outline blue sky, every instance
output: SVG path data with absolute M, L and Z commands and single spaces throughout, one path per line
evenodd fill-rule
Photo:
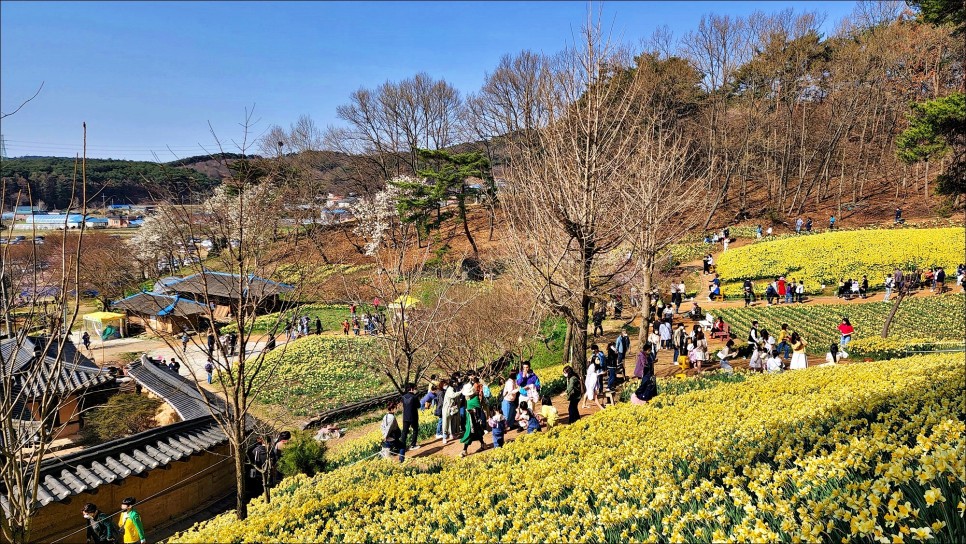
M 82 121 L 88 123 L 88 157 L 153 160 L 152 150 L 162 162 L 176 158 L 165 147 L 182 157 L 213 151 L 209 122 L 223 141 L 240 137 L 245 108 L 255 105 L 256 134 L 277 123 L 285 127 L 307 113 L 321 126 L 340 124 L 335 112 L 353 90 L 407 77 L 421 71 L 445 79 L 465 93 L 475 91 L 503 54 L 529 49 L 550 53 L 561 50 L 586 18 L 587 2 L 0 2 L 0 111 L 11 112 L 44 81 L 43 93 L 0 126 L 9 156 L 34 155 L 72 156 L 80 150 Z M 702 14 L 713 12 L 743 15 L 759 10 L 770 12 L 788 8 L 825 12 L 827 34 L 853 9 L 854 2 L 770 2 L 612 2 L 603 4 L 604 19 L 625 42 L 636 43 L 661 25 L 668 25 L 677 37 L 696 27 Z

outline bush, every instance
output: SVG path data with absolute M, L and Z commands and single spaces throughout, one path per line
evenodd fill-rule
M 163 401 L 143 395 L 124 393 L 115 395 L 105 405 L 89 410 L 85 416 L 85 423 L 82 432 L 84 442 L 89 444 L 102 442 L 142 432 L 158 426 L 155 416 Z
M 284 476 L 293 476 L 299 474 L 304 474 L 311 477 L 318 473 L 325 472 L 327 464 L 326 457 L 327 448 L 325 444 L 316 440 L 310 432 L 298 432 L 293 434 L 292 438 L 286 445 L 278 462 L 278 469 Z

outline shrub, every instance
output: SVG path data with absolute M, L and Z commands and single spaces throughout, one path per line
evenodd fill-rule
M 84 441 L 88 443 L 98 443 L 113 439 L 138 433 L 158 426 L 155 415 L 164 401 L 144 395 L 121 393 L 110 398 L 108 402 L 87 412 L 84 419 L 84 427 L 82 431 Z
M 316 440 L 310 432 L 302 432 L 294 433 L 291 440 L 287 443 L 278 462 L 278 469 L 284 476 L 293 476 L 299 474 L 303 474 L 311 477 L 318 473 L 325 472 L 327 464 L 326 457 L 327 448 L 325 444 Z

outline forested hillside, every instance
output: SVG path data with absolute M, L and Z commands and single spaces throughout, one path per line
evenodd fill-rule
M 217 180 L 193 169 L 170 164 L 160 164 L 151 162 L 102 159 L 86 159 L 87 195 L 100 202 L 102 196 L 107 202 L 132 203 L 191 192 L 207 192 L 217 184 Z M 20 202 L 26 202 L 26 189 L 29 184 L 34 202 L 42 201 L 50 208 L 65 208 L 73 199 L 78 200 L 79 195 L 74 195 L 75 163 L 74 158 L 48 157 L 6 159 L 0 162 L 0 173 L 5 191 L 4 198 L 9 205 L 17 200 L 17 192 L 25 192 Z M 76 176 L 80 187 L 80 167 Z

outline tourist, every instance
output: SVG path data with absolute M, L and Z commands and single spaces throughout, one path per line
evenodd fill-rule
M 87 351 L 91 351 L 91 338 L 89 332 L 85 331 L 82 336 L 82 343 L 84 347 Z
M 540 382 L 538 377 L 531 369 L 530 362 L 523 362 L 519 373 L 516 380 L 517 385 L 521 388 L 521 397 L 525 396 L 528 402 L 536 403 L 539 402 L 539 398 Z M 520 402 L 523 402 L 523 398 L 520 398 Z
M 902 211 L 901 207 L 897 207 L 895 211 L 894 219 L 894 223 L 898 225 L 904 222 L 902 218 Z
M 767 357 L 775 348 L 775 338 L 768 330 L 763 328 L 761 331 L 760 336 L 762 341 L 762 345 L 761 347 L 764 351 L 762 358 Z
M 615 350 L 617 354 L 617 368 L 623 368 L 625 359 L 630 346 L 630 340 L 626 329 L 622 329 L 621 333 L 615 341 Z
M 216 339 L 214 333 L 210 330 L 207 336 L 207 341 L 208 353 L 214 357 L 215 343 Z
M 805 350 L 807 344 L 804 339 L 800 336 L 798 332 L 792 332 L 790 339 L 790 344 L 793 352 L 789 368 L 792 369 L 803 369 L 807 368 L 807 360 Z
M 858 279 L 851 279 L 851 298 L 859 298 L 861 293 L 860 283 L 859 283 Z
M 568 402 L 568 424 L 576 422 L 580 417 L 578 406 L 581 396 L 581 391 L 579 378 L 572 366 L 568 365 L 563 368 L 564 376 L 566 380 L 566 395 Z
M 762 231 L 762 226 L 759 224 L 757 224 L 755 230 L 756 235 L 756 239 L 761 239 L 762 237 L 763 229 Z
M 647 337 L 647 341 L 651 346 L 652 355 L 656 358 L 657 354 L 659 348 L 661 343 L 661 339 L 658 332 L 659 326 L 656 322 L 652 327 L 650 332 Z
M 360 334 L 361 326 L 360 321 L 358 316 L 352 318 L 352 324 L 353 332 L 355 336 L 359 336 Z
M 859 291 L 860 297 L 864 299 L 867 298 L 867 295 L 869 287 L 869 283 L 867 277 L 867 275 L 863 274 L 862 279 L 859 286 Z
M 772 350 L 769 357 L 765 361 L 765 368 L 768 373 L 775 373 L 783 371 L 783 361 L 780 355 L 778 350 Z
M 690 358 L 699 372 L 702 372 L 702 366 L 707 360 L 708 344 L 703 331 L 699 330 L 695 332 L 694 342 L 694 346 L 689 355 Z
M 402 440 L 404 444 L 408 445 L 408 450 L 415 450 L 420 448 L 417 444 L 419 426 L 418 421 L 418 413 L 420 404 L 415 392 L 415 385 L 408 383 L 404 386 L 405 392 L 401 398 L 403 410 Z
M 787 359 L 791 356 L 791 341 L 790 343 L 791 334 L 788 328 L 789 327 L 787 323 L 782 323 L 779 334 L 779 342 L 778 348 L 782 353 L 784 358 Z
M 672 333 L 672 329 L 670 321 L 662 321 L 659 326 L 660 347 L 663 349 L 669 349 L 672 347 L 671 343 Z
M 654 369 L 653 362 L 650 362 L 645 359 L 644 365 L 641 369 L 640 376 L 641 380 L 638 387 L 631 395 L 631 404 L 644 404 L 657 395 L 656 380 L 654 373 Z
M 641 349 L 637 357 L 633 375 L 635 377 L 640 379 L 644 377 L 646 367 L 649 365 L 653 366 L 654 359 L 652 353 L 650 343 L 646 342 L 641 347 Z
M 800 234 L 804 223 L 803 219 L 800 217 L 796 220 L 795 225 L 795 230 L 796 234 Z
M 783 276 L 776 279 L 776 290 L 778 298 L 777 301 L 780 305 L 783 299 L 788 303 L 787 292 L 787 286 L 785 278 Z
M 729 339 L 726 344 L 717 354 L 720 364 L 722 370 L 728 373 L 733 372 L 733 368 L 730 364 L 730 360 L 734 359 L 737 355 L 734 340 Z
M 207 383 L 212 385 L 212 380 L 213 376 L 214 366 L 210 357 L 204 366 L 204 370 L 207 376 Z
M 541 427 L 539 420 L 532 410 L 528 402 L 521 402 L 518 407 L 517 412 L 516 419 L 520 427 L 526 430 L 527 435 L 535 432 L 539 432 Z
M 501 448 L 504 444 L 505 438 L 505 434 L 507 431 L 507 420 L 501 412 L 494 407 L 491 411 L 491 417 L 486 421 L 491 431 L 491 437 L 494 448 Z
M 184 332 L 181 337 L 182 349 L 183 353 L 186 352 L 188 344 L 190 340 L 190 338 L 187 332 Z
M 894 285 L 894 281 L 892 276 L 887 275 L 884 279 L 884 286 L 885 292 L 883 300 L 884 302 L 888 302 L 890 300 L 892 291 Z
M 797 303 L 804 303 L 804 296 L 805 290 L 803 281 L 798 281 L 795 288 L 797 297 Z
M 854 329 L 847 317 L 843 317 L 841 322 L 837 328 L 841 335 L 840 344 L 843 349 L 847 346 L 851 339 Z
M 672 362 L 677 362 L 682 353 L 686 354 L 685 347 L 686 349 L 687 333 L 683 323 L 678 323 L 677 327 L 672 335 L 672 339 L 673 355 Z
M 639 304 L 638 293 L 636 287 L 632 286 L 629 292 L 629 302 L 632 308 L 638 308 Z
M 385 413 L 380 423 L 380 428 L 383 440 L 383 456 L 387 458 L 394 453 L 398 453 L 400 463 L 404 461 L 405 457 L 405 447 L 402 438 L 402 434 L 397 421 L 395 414 L 397 403 L 393 401 L 387 404 Z
M 767 305 L 770 306 L 772 305 L 774 300 L 778 297 L 777 286 L 777 281 L 769 284 L 766 288 L 766 293 L 765 291 Z
M 316 335 L 321 335 L 323 331 L 323 326 L 320 317 L 316 317 L 315 323 L 315 327 Z
M 826 364 L 832 365 L 837 364 L 839 360 L 847 358 L 848 354 L 844 350 L 840 350 L 838 345 L 833 342 L 830 346 L 829 351 L 826 355 Z
M 344 319 L 342 323 L 343 332 L 346 337 L 349 333 L 350 327 L 350 323 L 348 319 Z
M 765 365 L 765 351 L 761 349 L 758 344 L 751 344 L 752 351 L 749 357 L 749 369 L 755 372 L 763 372 Z
M 510 429 L 516 427 L 512 418 L 516 408 L 518 393 L 519 389 L 511 373 L 506 378 L 502 392 L 501 406 L 503 415 Z
M 459 397 L 461 396 L 457 376 L 454 375 L 448 383 L 443 397 L 442 410 L 442 423 L 443 445 L 447 444 L 448 440 L 453 438 L 457 435 L 459 412 Z
M 759 324 L 757 320 L 753 320 L 750 328 L 747 340 L 750 345 L 756 345 L 761 343 L 762 339 L 758 329 Z
M 796 287 L 794 280 L 792 282 L 785 285 L 785 303 L 789 304 L 793 302 L 794 294 Z
M 592 318 L 594 326 L 593 335 L 595 338 L 599 335 L 603 335 L 604 333 L 602 326 L 602 323 L 606 315 L 604 311 L 599 310 L 594 313 Z
M 662 314 L 662 320 L 669 324 L 673 321 L 673 318 L 675 311 L 674 307 L 670 304 L 669 304 L 664 307 Z
M 585 380 L 585 397 L 582 408 L 587 409 L 587 401 L 592 401 L 597 404 L 600 409 L 604 409 L 598 399 L 599 387 L 599 378 L 603 372 L 601 365 L 602 355 L 599 350 L 599 348 L 596 344 L 592 346 L 593 353 L 587 366 Z
M 114 531 L 110 518 L 107 514 L 100 512 L 96 505 L 92 503 L 87 503 L 82 510 L 82 514 L 86 521 L 87 526 L 86 531 L 87 544 L 115 544 L 116 542 Z
M 168 369 L 173 372 L 177 374 L 180 373 L 180 364 L 176 358 L 172 358 L 168 365 Z
M 715 278 L 709 286 L 709 292 L 708 301 L 714 301 L 722 298 L 720 290 L 720 282 L 715 274 Z
M 124 544 L 132 544 L 137 543 L 146 544 L 146 534 L 143 527 L 143 523 L 139 514 L 134 508 L 137 500 L 133 497 L 127 497 L 121 501 L 121 514 L 119 524 L 120 531 L 122 534 Z
M 829 219 L 829 230 L 834 230 L 835 228 L 836 218 L 832 214 Z
M 766 235 L 767 237 L 771 237 L 773 234 L 773 227 L 771 226 L 769 226 L 766 231 Z
M 805 224 L 805 229 L 808 234 L 812 231 L 813 223 L 812 218 L 808 217 Z
M 553 428 L 556 424 L 558 417 L 558 411 L 552 404 L 552 400 L 548 395 L 542 399 L 542 403 L 540 415 L 546 423 L 548 428 Z
M 935 274 L 936 294 L 943 294 L 945 290 L 945 286 L 946 274 L 943 268 L 939 266 Z
M 745 279 L 743 282 L 743 287 L 745 307 L 750 307 L 752 303 L 754 296 L 753 291 L 753 287 L 751 279 Z
M 466 401 L 465 431 L 460 441 L 463 445 L 463 449 L 460 456 L 465 457 L 468 452 L 468 447 L 474 442 L 480 442 L 480 449 L 477 451 L 482 451 L 487 448 L 483 439 L 484 433 L 485 417 L 483 413 L 479 396 L 474 393 Z
M 711 269 L 711 254 L 707 254 L 702 258 L 703 268 L 703 274 L 709 274 Z

